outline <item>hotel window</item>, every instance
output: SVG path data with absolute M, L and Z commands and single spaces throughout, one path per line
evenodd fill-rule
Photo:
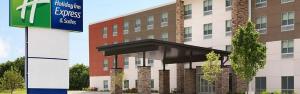
M 104 59 L 103 64 L 103 70 L 106 71 L 108 70 L 108 60 L 106 59 Z
M 124 80 L 124 88 L 128 89 L 129 87 L 129 80 Z
M 256 28 L 258 32 L 262 34 L 266 34 L 267 32 L 267 16 L 259 16 L 256 20 Z
M 141 59 L 139 57 L 135 57 L 135 63 L 136 67 L 140 66 L 141 64 Z
M 148 64 L 149 66 L 153 66 L 154 62 L 154 60 L 152 59 L 148 59 Z
M 141 37 L 137 37 L 136 40 L 137 41 L 141 40 L 142 38 Z
M 129 67 L 129 57 L 124 57 L 124 69 L 128 69 Z
M 154 27 L 154 16 L 148 16 L 147 21 L 147 30 L 152 30 Z
M 282 76 L 281 79 L 281 89 L 282 89 L 281 93 L 284 94 L 294 94 L 294 77 L 292 76 Z
M 260 94 L 266 90 L 266 77 L 255 77 L 255 94 Z
M 137 18 L 139 19 L 136 19 L 135 26 L 135 32 L 140 32 L 141 30 L 141 19 Z
M 225 24 L 226 22 L 225 27 L 226 25 L 226 31 L 225 36 L 231 36 L 232 34 L 232 21 L 230 20 L 226 20 Z
M 293 57 L 294 53 L 294 41 L 292 40 L 283 40 L 281 46 L 282 44 L 281 54 L 282 52 L 282 58 L 289 58 Z
M 108 80 L 103 80 L 103 88 L 106 90 L 108 90 Z
M 294 2 L 296 0 L 281 0 L 281 2 L 282 4 L 287 3 Z
M 118 26 L 117 25 L 113 25 L 113 36 L 117 36 L 118 34 Z
M 169 13 L 166 12 L 162 13 L 161 18 L 161 27 L 165 27 L 168 26 L 168 14 Z
M 103 35 L 102 36 L 103 38 L 107 38 L 108 34 L 107 30 L 108 32 L 107 27 L 104 27 L 102 33 Z
M 204 6 L 204 15 L 208 15 L 212 14 L 212 0 L 204 0 L 204 4 L 203 2 Z
M 210 24 L 204 24 L 204 39 L 211 39 L 212 37 L 212 23 L 208 23 Z
M 226 11 L 227 11 L 231 10 L 232 6 L 232 0 L 226 0 L 226 5 L 225 3 Z
M 124 35 L 129 33 L 129 22 L 124 22 L 124 28 L 123 33 Z
M 149 34 L 148 39 L 154 39 L 155 38 L 154 35 L 150 35 Z
M 256 8 L 260 8 L 267 7 L 267 0 L 256 0 Z
M 184 42 L 188 42 L 192 40 L 192 27 L 188 27 L 184 28 Z
M 191 18 L 192 16 L 192 4 L 187 4 L 189 5 L 185 5 L 184 8 L 184 18 L 187 19 Z
M 160 38 L 164 41 L 168 41 L 168 32 L 164 32 L 163 34 L 162 32 L 162 37 Z
M 295 13 L 291 11 L 290 12 L 286 12 L 282 14 L 282 22 L 281 31 L 285 32 L 283 31 L 289 31 L 294 30 L 294 26 L 295 22 L 294 23 L 295 19 Z
M 129 42 L 129 39 L 124 39 L 124 43 Z
M 225 50 L 228 51 L 232 51 L 232 45 L 226 45 Z
M 151 79 L 151 88 L 154 88 L 154 81 L 155 80 Z
M 209 82 L 208 81 L 201 78 L 200 79 L 200 94 L 215 94 L 215 83 L 209 84 Z

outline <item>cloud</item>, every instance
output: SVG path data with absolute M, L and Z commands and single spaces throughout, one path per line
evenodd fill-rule
M 7 58 L 9 53 L 8 54 L 9 50 L 8 52 L 9 49 L 9 47 L 8 43 L 4 42 L 6 41 L 1 38 L 0 39 L 0 58 Z

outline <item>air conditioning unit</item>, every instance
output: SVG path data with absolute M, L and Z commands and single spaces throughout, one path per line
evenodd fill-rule
M 168 22 L 162 22 L 161 24 L 161 28 L 162 27 L 168 26 Z
M 154 28 L 154 26 L 152 25 L 148 25 L 147 28 L 147 30 L 150 30 Z
M 289 31 L 294 30 L 294 24 L 290 25 L 287 25 L 281 26 L 281 31 Z
M 135 27 L 135 32 L 140 32 L 141 30 L 141 28 L 139 27 Z

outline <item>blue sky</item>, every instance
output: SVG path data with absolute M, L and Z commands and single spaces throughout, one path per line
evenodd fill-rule
M 109 18 L 110 18 L 114 17 L 131 12 L 136 11 L 166 3 L 171 2 L 176 0 L 84 0 L 84 32 L 82 33 L 71 33 L 70 38 L 70 65 L 72 65 L 78 63 L 82 63 L 88 66 L 88 24 Z M 2 63 L 8 60 L 13 60 L 17 58 L 18 57 L 24 56 L 24 33 L 24 29 L 19 28 L 9 27 L 8 22 L 9 24 L 9 0 L 0 0 L 0 36 L 0 63 Z

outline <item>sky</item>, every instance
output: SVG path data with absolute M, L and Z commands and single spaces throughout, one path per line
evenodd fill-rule
M 70 66 L 77 64 L 82 64 L 89 65 L 89 61 L 88 34 L 88 25 L 92 23 L 122 15 L 128 13 L 163 4 L 170 2 L 175 2 L 175 0 L 83 0 L 83 9 L 84 16 L 83 21 L 84 19 L 83 26 L 84 30 L 82 33 L 78 33 L 70 32 L 70 47 L 69 54 Z M 9 27 L 9 0 L 0 0 L 0 64 L 9 60 L 14 60 L 19 57 L 24 56 L 25 52 L 25 32 L 23 28 Z

